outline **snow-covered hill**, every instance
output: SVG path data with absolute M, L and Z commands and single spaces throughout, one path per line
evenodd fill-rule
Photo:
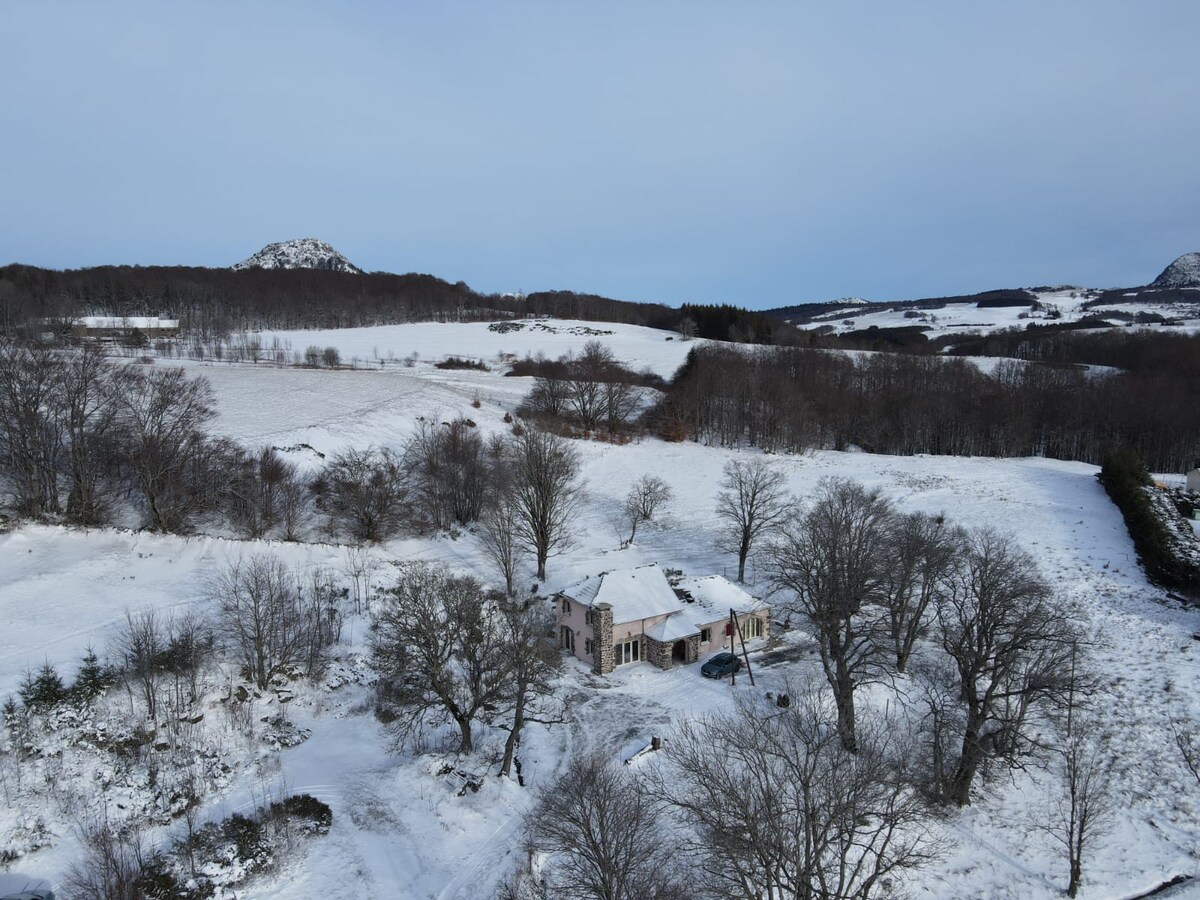
M 290 269 L 307 268 L 361 274 L 361 270 L 328 243 L 314 238 L 302 238 L 269 244 L 257 253 L 231 267 L 235 270 L 257 269 Z
M 1102 292 L 1075 287 L 1029 291 L 1029 303 L 1022 305 L 995 305 L 971 300 L 903 302 L 852 307 L 841 301 L 829 304 L 827 308 L 785 320 L 803 330 L 819 329 L 836 335 L 877 327 L 881 329 L 915 327 L 931 338 L 948 334 L 984 334 L 1008 328 L 1024 328 L 1031 324 L 1043 325 L 1072 323 L 1088 318 L 1119 327 L 1162 320 L 1192 330 L 1200 328 L 1200 293 L 1194 303 L 1182 302 L 1176 297 L 1157 298 L 1154 291 Z
M 1200 252 L 1191 252 L 1180 256 L 1167 267 L 1152 283 L 1149 287 L 1165 289 L 1200 289 Z

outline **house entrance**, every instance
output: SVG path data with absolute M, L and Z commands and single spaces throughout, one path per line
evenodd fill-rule
M 560 644 L 562 648 L 573 653 L 575 652 L 575 638 L 573 630 L 569 627 L 564 625 L 560 627 Z
M 672 650 L 672 663 L 682 664 L 686 662 L 686 641 L 682 640 L 677 640 L 674 644 Z
M 616 665 L 620 665 L 640 661 L 640 641 L 636 640 L 632 640 L 614 645 L 614 661 Z

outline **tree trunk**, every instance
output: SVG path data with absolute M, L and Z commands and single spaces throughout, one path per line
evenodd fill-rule
M 526 701 L 526 690 L 524 685 L 519 685 L 516 700 L 515 698 L 513 725 L 506 741 L 504 755 L 500 773 L 501 777 L 508 777 L 510 773 L 516 748 L 520 740 L 520 736 L 524 723 L 524 709 Z
M 980 742 L 980 733 L 983 723 L 975 713 L 969 713 L 963 740 L 961 755 L 950 783 L 948 793 L 949 797 L 960 807 L 970 805 L 970 789 L 982 758 L 982 746 Z
M 460 743 L 459 752 L 466 754 L 473 752 L 473 744 L 471 722 L 470 718 L 458 717 L 455 719 L 460 729 Z
M 837 683 L 835 687 L 835 702 L 837 710 L 839 735 L 843 748 L 850 753 L 857 753 L 856 726 L 856 716 L 854 696 L 854 683 L 852 678 L 843 663 L 839 660 L 837 678 Z
M 737 580 L 739 584 L 744 583 L 744 572 L 746 562 L 750 548 L 750 542 L 748 537 L 743 537 L 739 548 L 738 561 L 738 571 Z

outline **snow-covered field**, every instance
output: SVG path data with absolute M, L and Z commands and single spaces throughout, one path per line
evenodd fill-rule
M 1177 305 L 1136 302 L 1107 304 L 1088 309 L 1083 306 L 1091 298 L 1081 291 L 1070 289 L 1035 294 L 1041 309 L 1032 310 L 1027 306 L 980 308 L 973 302 L 947 303 L 943 308 L 914 310 L 906 307 L 879 309 L 860 309 L 855 305 L 831 304 L 830 312 L 814 317 L 812 321 L 796 323 L 796 327 L 807 330 L 830 326 L 836 334 L 876 327 L 880 328 L 919 327 L 931 338 L 946 334 L 985 334 L 1005 329 L 1024 328 L 1030 324 L 1045 325 L 1078 321 L 1086 316 L 1107 317 L 1114 327 L 1127 327 L 1127 321 L 1112 314 L 1135 316 L 1141 312 L 1159 315 L 1169 320 L 1182 320 L 1178 326 L 1141 326 L 1190 331 L 1200 330 L 1200 301 L 1188 309 Z
M 591 748 L 623 758 L 685 717 L 730 705 L 735 692 L 774 690 L 785 680 L 820 687 L 819 666 L 803 635 L 792 634 L 796 658 L 763 669 L 756 689 L 741 677 L 736 688 L 699 678 L 697 664 L 661 672 L 644 663 L 621 668 L 601 686 L 584 668 L 569 664 L 561 684 L 570 714 L 566 725 L 532 726 L 521 751 L 528 788 L 490 777 L 480 792 L 459 797 L 422 759 L 395 752 L 365 705 L 366 689 L 352 681 L 333 690 L 314 688 L 291 704 L 291 718 L 312 737 L 236 773 L 205 808 L 211 818 L 252 806 L 265 778 L 326 800 L 334 810 L 334 827 L 275 873 L 255 882 L 245 897 L 487 898 L 520 856 L 521 817 L 574 749 Z M 1171 604 L 1144 580 L 1122 521 L 1087 465 L 1043 460 L 886 456 L 823 452 L 770 458 L 802 498 L 825 476 L 847 476 L 881 488 L 905 511 L 941 513 L 966 526 L 990 524 L 1015 533 L 1060 593 L 1093 618 L 1096 663 L 1108 686 L 1102 704 L 1121 762 L 1118 824 L 1092 855 L 1082 897 L 1119 900 L 1200 868 L 1200 790 L 1179 763 L 1166 725 L 1174 710 L 1200 714 L 1200 614 Z M 295 347 L 337 345 L 345 357 L 398 360 L 376 368 L 329 371 L 185 363 L 212 381 L 220 411 L 216 429 L 246 443 L 272 443 L 306 466 L 344 445 L 401 444 L 418 418 L 469 415 L 484 430 L 500 430 L 530 381 L 485 372 L 436 370 L 430 363 L 455 353 L 494 362 L 501 353 L 558 355 L 593 338 L 609 343 L 622 361 L 670 375 L 690 345 L 644 328 L 587 324 L 612 335 L 575 333 L 576 323 L 553 322 L 554 329 L 499 333 L 481 325 L 416 325 L 279 335 Z M 24 671 L 50 660 L 68 673 L 88 643 L 103 648 L 126 609 L 204 607 L 206 580 L 227 561 L 262 547 L 217 537 L 180 538 L 109 530 L 83 531 L 30 525 L 0 536 L 0 697 L 14 691 Z M 723 465 L 738 452 L 647 439 L 627 446 L 579 442 L 587 491 L 572 550 L 550 560 L 550 591 L 598 570 L 657 562 L 694 574 L 725 573 L 736 561 L 714 550 L 714 507 Z M 909 893 L 926 898 L 1053 898 L 1065 885 L 1063 861 L 1033 824 L 1048 792 L 1044 773 L 1004 774 L 983 785 L 973 806 L 932 823 L 950 842 L 947 857 L 915 875 Z M 665 479 L 677 495 L 669 515 L 621 551 L 616 516 L 629 483 L 645 473 Z M 487 575 L 474 534 L 398 539 L 377 551 L 385 560 L 430 559 Z M 12 872 L 58 881 L 77 847 L 68 821 L 58 820 L 54 845 L 17 861 Z M 271 545 L 290 565 L 344 568 L 348 549 L 331 544 Z M 365 618 L 352 618 L 346 666 L 364 649 Z M 768 588 L 753 560 L 747 573 L 759 593 Z M 23 812 L 0 809 L 0 835 Z M 494 772 L 486 747 L 474 764 Z M 889 690 L 873 689 L 872 702 L 888 703 Z M 416 351 L 412 367 L 397 362 Z

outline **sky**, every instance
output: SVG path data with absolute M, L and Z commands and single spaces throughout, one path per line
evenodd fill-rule
M 566 289 L 667 304 L 729 302 L 757 309 L 850 296 L 888 301 L 1049 283 L 1109 287 L 1146 283 L 1179 254 L 1200 249 L 1200 70 L 1196 53 L 1200 6 L 1195 0 L 975 2 L 804 0 L 785 2 L 342 2 L 4 2 L 0 6 L 0 260 L 65 269 L 104 264 L 228 266 L 277 239 L 321 237 L 367 271 L 426 272 L 488 292 Z

